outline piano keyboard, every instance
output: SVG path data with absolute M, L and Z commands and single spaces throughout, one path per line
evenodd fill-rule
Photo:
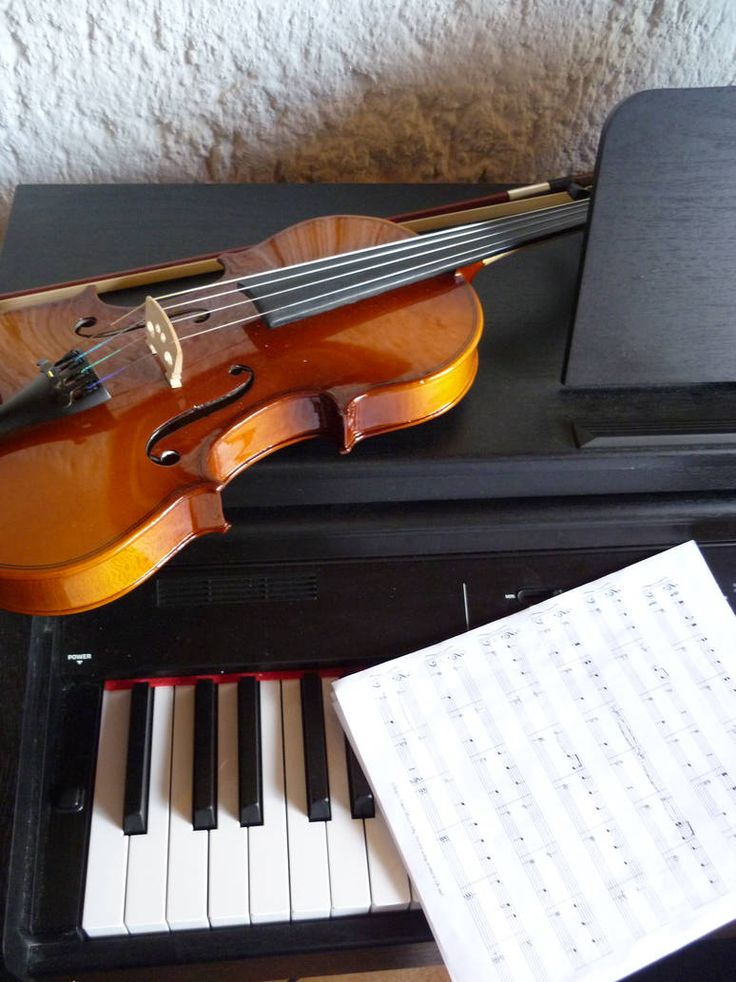
M 413 907 L 409 881 L 378 809 L 342 733 L 329 697 L 329 681 L 313 674 L 302 678 L 224 681 L 204 680 L 106 689 L 103 693 L 82 922 L 85 935 L 93 937 L 324 918 Z

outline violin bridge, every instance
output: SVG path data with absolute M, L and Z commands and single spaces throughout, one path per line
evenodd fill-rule
M 146 340 L 151 351 L 158 359 L 169 385 L 173 388 L 179 388 L 182 384 L 183 354 L 180 342 L 172 322 L 158 302 L 153 297 L 147 296 L 145 303 Z

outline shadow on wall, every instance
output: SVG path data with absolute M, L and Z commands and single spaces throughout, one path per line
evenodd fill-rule
M 571 169 L 586 169 L 594 162 L 600 125 L 582 130 L 575 108 L 555 106 L 553 96 L 541 99 L 525 88 L 530 79 L 506 72 L 503 83 L 487 91 L 439 79 L 431 89 L 382 84 L 366 88 L 353 98 L 327 104 L 316 100 L 301 122 L 305 132 L 297 132 L 286 111 L 270 131 L 237 130 L 214 141 L 204 158 L 205 179 L 214 182 L 266 181 L 312 182 L 361 181 L 371 182 L 521 181 L 550 178 Z
M 164 12 L 141 0 L 57 5 L 51 0 L 18 0 L 0 13 L 0 81 L 4 81 L 0 129 L 0 225 L 6 219 L 14 184 L 23 181 L 85 182 L 460 181 L 528 181 L 591 167 L 605 116 L 626 96 L 649 87 L 732 84 L 736 52 L 736 7 L 731 0 L 711 0 L 709 4 L 654 0 L 641 4 L 592 0 L 563 3 L 558 0 L 403 0 L 373 4 L 369 0 L 253 1 L 245 18 L 239 0 L 221 0 L 220 5 L 164 4 Z M 132 33 L 123 27 L 138 20 L 150 30 Z
M 368 72 L 348 65 L 332 96 L 312 80 L 289 101 L 271 99 L 266 113 L 262 104 L 270 92 L 256 80 L 252 95 L 261 105 L 249 114 L 259 122 L 250 127 L 241 109 L 249 97 L 247 86 L 239 84 L 223 95 L 217 110 L 221 119 L 243 120 L 242 125 L 216 134 L 207 148 L 197 143 L 203 170 L 198 179 L 216 182 L 265 181 L 527 182 L 592 168 L 603 122 L 619 102 L 642 88 L 682 84 L 680 62 L 652 64 L 650 49 L 657 49 L 660 22 L 640 12 L 631 17 L 616 4 L 574 18 L 557 6 L 537 0 L 524 0 L 517 19 L 506 14 L 494 29 L 438 38 L 431 50 L 401 64 Z M 188 141 L 192 134 L 172 131 L 168 137 Z M 166 180 L 182 179 L 169 171 Z
M 84 182 L 358 182 L 527 181 L 589 167 L 594 159 L 601 119 L 591 121 L 589 106 L 581 113 L 581 95 L 593 82 L 581 75 L 576 82 L 577 98 L 571 98 L 571 80 L 564 63 L 570 53 L 537 58 L 535 69 L 527 64 L 523 45 L 498 50 L 490 57 L 485 40 L 476 52 L 469 51 L 437 70 L 394 71 L 392 77 L 348 69 L 338 85 L 325 85 L 341 94 L 326 95 L 314 81 L 288 103 L 245 73 L 235 85 L 224 85 L 213 104 L 195 114 L 181 111 L 180 104 L 169 96 L 167 113 L 154 97 L 143 129 L 145 103 L 128 116 L 124 105 L 114 128 L 109 122 L 109 106 L 89 107 L 85 135 L 70 153 L 63 130 L 55 134 L 41 173 L 28 168 L 14 178 L 19 181 Z M 10 206 L 12 187 L 0 188 L 0 229 L 4 226 Z M 600 116 L 618 99 L 607 99 Z M 464 79 L 464 63 L 474 66 Z
M 99 55 L 117 51 L 121 41 L 104 9 L 98 16 L 89 9 L 79 25 L 89 33 L 71 59 L 67 45 L 53 44 L 70 31 L 66 22 L 46 31 L 48 44 L 38 47 L 44 68 L 24 68 L 26 27 L 14 21 L 17 70 L 9 79 L 7 156 L 0 140 L 0 229 L 7 215 L 15 181 L 93 182 L 520 181 L 541 179 L 592 166 L 602 123 L 618 101 L 640 88 L 687 84 L 688 63 L 698 74 L 697 84 L 719 84 L 706 78 L 714 57 L 701 69 L 698 57 L 706 46 L 715 56 L 723 45 L 718 11 L 727 0 L 714 4 L 686 59 L 681 56 L 675 20 L 657 0 L 649 13 L 615 4 L 581 4 L 576 17 L 554 0 L 526 0 L 520 5 L 412 0 L 379 15 L 360 3 L 347 3 L 334 14 L 322 1 L 312 21 L 301 12 L 271 18 L 258 46 L 244 35 L 225 45 L 214 24 L 166 23 L 145 42 L 127 41 L 124 77 L 114 64 L 105 75 Z M 33 92 L 56 70 L 43 118 Z M 41 124 L 56 112 L 70 124 L 47 128 Z

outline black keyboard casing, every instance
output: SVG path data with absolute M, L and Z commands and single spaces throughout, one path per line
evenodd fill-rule
M 250 979 L 432 963 L 440 959 L 421 912 L 411 911 L 314 921 L 88 940 L 80 932 L 81 910 L 68 922 L 62 912 L 81 903 L 97 719 L 92 709 L 106 679 L 182 676 L 204 673 L 325 668 L 353 670 L 462 632 L 468 623 L 473 627 L 522 608 L 529 602 L 601 576 L 696 534 L 710 565 L 732 603 L 736 578 L 736 532 L 720 504 L 672 499 L 667 521 L 659 503 L 639 501 L 626 520 L 606 520 L 605 508 L 598 509 L 598 522 L 579 523 L 580 513 L 565 502 L 551 502 L 524 514 L 518 503 L 497 503 L 493 523 L 461 506 L 453 518 L 449 507 L 444 530 L 420 507 L 402 510 L 400 529 L 387 512 L 355 510 L 348 522 L 353 558 L 339 557 L 340 521 L 331 508 L 301 516 L 304 543 L 329 532 L 330 554 L 319 559 L 263 560 L 279 540 L 278 522 L 238 523 L 234 535 L 203 540 L 130 595 L 102 609 L 62 619 L 35 619 L 30 649 L 5 943 L 7 964 L 17 975 L 103 978 L 114 966 L 126 978 L 149 978 L 153 965 L 170 979 L 213 977 Z M 89 782 L 83 811 L 60 815 L 56 805 L 59 783 L 71 773 Z M 440 555 L 426 544 L 450 533 L 455 523 L 457 544 L 473 542 L 474 550 Z M 511 529 L 520 547 L 528 540 L 549 548 L 507 550 L 505 530 Z M 386 557 L 398 533 L 411 555 Z M 64 843 L 65 859 L 49 858 L 49 841 Z M 295 515 L 281 529 L 281 537 L 294 533 Z M 648 545 L 617 544 L 649 535 Z M 245 537 L 253 560 L 243 562 Z M 354 555 L 361 540 L 363 555 Z
M 17 621 L 0 622 L 0 641 L 7 640 L 5 710 L 17 712 L 22 684 L 13 677 L 28 658 L 4 944 L 5 963 L 18 977 L 67 979 L 259 980 L 436 963 L 440 957 L 420 912 L 87 941 L 62 910 L 83 879 L 87 811 L 53 827 L 67 846 L 50 881 L 47 842 L 62 769 L 89 776 L 95 749 L 94 724 L 75 725 L 77 701 L 89 708 L 105 679 L 297 668 L 358 668 L 434 643 L 691 538 L 696 539 L 731 603 L 736 579 L 736 459 L 732 444 L 689 442 L 644 449 L 637 443 L 579 445 L 575 425 L 652 417 L 701 425 L 730 417 L 732 386 L 626 391 L 571 392 L 562 384 L 583 236 L 574 233 L 516 253 L 480 274 L 474 284 L 486 312 L 478 378 L 459 407 L 430 423 L 363 443 L 344 459 L 325 441 L 292 447 L 253 466 L 224 490 L 223 501 L 231 532 L 195 541 L 158 574 L 128 596 L 100 610 L 58 620 L 35 619 L 29 650 L 17 642 Z M 328 213 L 391 215 L 484 192 L 467 186 L 318 185 L 117 186 L 19 188 L 0 262 L 0 290 L 21 289 L 251 244 L 297 221 Z M 640 974 L 647 982 L 731 978 L 734 941 L 702 942 Z M 65 249 L 49 249 L 62 230 Z

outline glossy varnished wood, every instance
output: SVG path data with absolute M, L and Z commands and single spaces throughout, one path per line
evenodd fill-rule
M 112 397 L 108 402 L 63 420 L 23 431 L 0 442 L 0 481 L 4 490 L 0 529 L 0 606 L 29 613 L 65 613 L 91 608 L 129 591 L 193 537 L 226 528 L 218 492 L 234 475 L 262 457 L 292 443 L 322 434 L 334 438 L 344 453 L 363 437 L 419 423 L 451 408 L 469 388 L 475 374 L 483 314 L 474 292 L 461 274 L 449 274 L 271 331 L 249 306 L 240 307 L 236 316 L 251 319 L 186 341 L 187 335 L 233 321 L 233 309 L 210 314 L 206 322 L 178 328 L 185 355 L 183 388 L 170 389 L 138 330 L 110 343 L 98 354 L 117 353 L 98 368 L 101 374 L 121 371 L 106 382 Z M 126 310 L 106 304 L 92 285 L 55 302 L 4 310 L 0 323 L 3 360 L 0 370 L 0 397 L 5 400 L 34 377 L 39 358 L 57 359 L 79 341 L 72 329 L 80 317 L 96 316 L 95 331 L 103 334 Z M 281 233 L 257 247 L 221 256 L 225 277 L 239 276 L 406 237 L 410 232 L 380 219 L 336 217 L 310 220 Z M 228 371 L 234 364 L 246 364 L 254 373 L 254 384 L 242 399 L 164 439 L 157 450 L 176 449 L 182 457 L 174 467 L 161 467 L 146 458 L 148 437 L 163 423 L 190 408 L 220 397 L 240 384 Z M 221 299 L 196 306 L 219 306 Z

